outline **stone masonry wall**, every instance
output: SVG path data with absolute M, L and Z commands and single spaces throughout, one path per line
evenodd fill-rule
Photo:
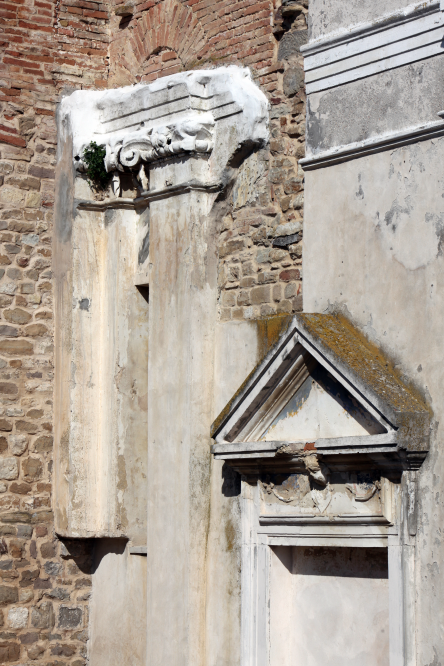
M 147 0 L 138 4 L 112 5 L 86 0 L 4 0 L 0 10 L 0 397 L 0 664 L 30 664 L 50 666 L 83 666 L 87 663 L 88 605 L 94 542 L 58 539 L 54 533 L 51 503 L 53 400 L 53 315 L 51 255 L 56 145 L 55 111 L 59 97 L 77 88 L 110 87 L 151 80 L 185 69 L 235 63 L 250 67 L 255 79 L 271 100 L 271 146 L 250 156 L 241 167 L 220 232 L 220 315 L 222 319 L 261 318 L 277 312 L 292 312 L 302 309 L 302 248 L 303 174 L 297 162 L 304 152 L 305 99 L 300 45 L 306 41 L 306 0 L 301 3 L 241 0 Z
M 1 62 L 0 67 L 0 498 L 0 664 L 32 664 L 85 666 L 92 551 L 90 542 L 59 541 L 54 534 L 51 495 L 53 432 L 53 313 L 51 259 L 54 176 L 57 143 L 55 120 L 56 104 L 62 94 L 75 88 L 101 86 L 107 77 L 108 10 L 102 3 L 79 0 L 49 2 L 45 0 L 7 0 L 1 4 L 0 23 Z
M 111 17 L 110 70 L 110 85 L 126 85 L 140 81 L 145 82 L 180 71 L 232 63 L 250 67 L 255 80 L 269 98 L 271 107 L 271 135 L 270 150 L 260 152 L 244 162 L 232 199 L 231 213 L 225 217 L 220 234 L 219 258 L 220 315 L 222 319 L 255 319 L 280 313 L 290 313 L 302 310 L 302 234 L 304 175 L 297 161 L 305 154 L 305 102 L 303 62 L 299 47 L 306 42 L 308 0 L 297 3 L 290 0 L 271 2 L 195 0 L 180 3 L 176 0 L 150 0 L 135 5 L 117 4 Z

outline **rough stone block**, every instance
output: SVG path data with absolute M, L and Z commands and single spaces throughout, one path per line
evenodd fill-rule
M 61 605 L 59 609 L 58 620 L 58 628 L 74 628 L 80 626 L 82 622 L 82 607 L 70 607 Z
M 286 96 L 290 97 L 298 93 L 300 89 L 304 87 L 304 72 L 302 67 L 295 66 L 290 68 L 284 73 L 283 80 L 283 89 Z
M 22 462 L 22 471 L 26 482 L 27 481 L 37 481 L 40 477 L 42 473 L 43 467 L 41 461 L 37 458 L 26 458 Z
M 238 320 L 242 320 L 244 317 L 244 310 L 241 306 L 240 308 L 233 308 L 232 313 L 232 319 Z
M 302 293 L 293 298 L 292 301 L 293 312 L 302 312 L 303 310 L 303 297 Z
M 282 281 L 284 281 L 288 282 L 294 280 L 299 280 L 300 278 L 300 270 L 295 268 L 293 269 L 288 269 L 281 272 L 279 276 Z
M 270 252 L 270 258 L 272 262 L 278 262 L 283 260 L 288 257 L 288 253 L 285 250 L 281 249 L 272 249 Z
M 270 302 L 271 298 L 270 285 L 265 285 L 263 286 L 257 286 L 251 290 L 251 304 L 259 304 L 266 303 Z
M 250 305 L 250 292 L 246 290 L 241 290 L 238 295 L 237 300 L 237 305 L 240 306 L 246 305 Z
M 13 662 L 19 660 L 20 656 L 20 648 L 19 644 L 11 642 L 6 642 L 0 641 L 0 663 L 4 663 Z
M 54 620 L 53 607 L 51 602 L 45 601 L 40 604 L 40 606 L 32 609 L 31 618 L 31 623 L 34 628 L 45 629 L 54 626 Z
M 27 538 L 27 539 L 31 538 L 33 530 L 32 526 L 26 525 L 19 525 L 17 528 L 17 536 L 23 538 Z
M 295 220 L 297 221 L 288 222 L 278 225 L 275 229 L 273 234 L 275 238 L 279 237 L 283 237 L 293 235 L 299 233 L 302 229 L 302 220 Z
M 0 431 L 4 431 L 8 432 L 12 431 L 13 426 L 11 422 L 5 419 L 1 418 L 0 419 Z
M 236 300 L 235 293 L 233 292 L 226 292 L 226 291 L 222 293 L 221 302 L 224 307 L 232 307 L 236 304 Z
M 258 248 L 256 259 L 257 263 L 269 263 L 270 261 L 270 248 Z
M 281 284 L 277 284 L 273 286 L 272 295 L 273 301 L 278 302 L 281 300 L 282 294 Z
M 219 251 L 220 259 L 226 256 L 240 251 L 245 248 L 245 243 L 244 239 L 232 239 L 223 244 Z
M 301 258 L 302 256 L 302 245 L 303 244 L 299 243 L 297 244 L 293 244 L 289 246 L 289 252 L 297 258 Z
M 62 568 L 62 564 L 55 562 L 49 561 L 51 562 L 45 562 L 44 567 L 45 571 L 48 575 L 55 576 L 60 575 Z
M 20 635 L 20 642 L 24 645 L 31 645 L 38 641 L 39 637 L 39 634 L 35 632 L 28 632 L 28 633 Z
M 19 330 L 14 327 L 6 325 L 0 325 L 0 336 L 9 337 L 17 337 L 18 335 L 18 331 Z
M 14 295 L 17 290 L 17 285 L 12 282 L 7 282 L 3 284 L 0 284 L 0 293 L 5 294 L 10 296 Z
M 36 570 L 26 570 L 22 572 L 20 583 L 20 587 L 28 587 L 38 578 L 39 574 L 39 570 L 38 569 Z
M 301 191 L 302 189 L 302 181 L 301 179 L 296 177 L 297 178 L 292 178 L 285 182 L 284 185 L 284 192 L 287 194 L 295 194 Z
M 8 614 L 7 618 L 9 627 L 16 629 L 21 629 L 27 627 L 29 613 L 28 608 L 22 607 L 13 607 L 8 610 Z
M 0 586 L 0 606 L 5 606 L 14 603 L 18 602 L 18 589 L 13 587 L 5 586 Z
M 284 313 L 288 314 L 292 312 L 292 305 L 291 301 L 287 300 L 282 300 L 277 306 L 277 312 L 280 313 Z
M 298 284 L 296 283 L 290 283 L 285 286 L 285 290 L 284 294 L 286 299 L 289 299 L 297 295 L 298 288 Z
M 45 649 L 42 645 L 34 645 L 30 648 L 27 651 L 29 658 L 33 660 L 36 660 L 44 653 Z
M 36 453 L 49 452 L 53 449 L 53 436 L 41 436 L 34 441 L 33 448 Z
M 10 340 L 0 340 L 0 353 L 17 356 L 25 355 L 29 355 L 33 353 L 33 345 L 29 341 L 21 339 L 16 340 L 12 339 Z
M 258 284 L 266 284 L 275 283 L 277 280 L 277 276 L 276 272 L 267 271 L 263 271 L 265 272 L 258 273 Z
M 0 479 L 9 480 L 14 480 L 18 478 L 18 463 L 16 458 L 10 457 L 0 459 Z
M 291 57 L 300 55 L 300 47 L 307 42 L 308 30 L 299 30 L 297 31 L 289 31 L 283 36 L 279 44 L 278 56 L 278 60 L 287 60 Z
M 38 430 L 38 425 L 32 422 L 22 420 L 18 420 L 16 423 L 16 430 L 20 432 L 25 432 L 29 434 L 36 434 Z
M 40 550 L 42 558 L 47 559 L 52 558 L 56 555 L 56 551 L 55 544 L 52 542 L 45 542 L 47 543 L 43 543 L 40 547 Z
M 9 551 L 11 555 L 14 559 L 21 559 L 24 551 L 25 545 L 24 541 L 16 539 L 11 539 L 9 543 Z
M 260 312 L 261 317 L 263 317 L 272 316 L 276 314 L 276 312 L 273 306 L 266 304 L 265 305 L 261 305 Z

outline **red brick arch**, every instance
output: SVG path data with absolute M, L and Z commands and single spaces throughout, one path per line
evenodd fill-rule
M 133 20 L 115 42 L 112 46 L 112 50 L 116 49 L 115 71 L 111 74 L 116 83 L 129 83 L 156 78 L 190 66 L 207 43 L 207 37 L 201 25 L 191 9 L 177 0 L 164 0 Z

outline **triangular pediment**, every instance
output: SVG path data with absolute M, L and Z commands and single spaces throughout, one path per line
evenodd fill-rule
M 307 377 L 283 406 L 277 394 L 275 407 L 261 422 L 256 430 L 260 441 L 314 441 L 318 439 L 359 436 L 374 435 L 386 433 L 387 429 L 366 409 L 327 371 L 315 360 Z
M 383 356 L 367 342 L 359 332 L 343 319 L 330 315 L 297 315 L 274 346 L 240 388 L 213 425 L 212 435 L 217 443 L 238 443 L 273 442 L 280 445 L 297 442 L 315 443 L 320 446 L 333 442 L 358 442 L 364 446 L 405 440 L 409 432 L 413 439 L 412 445 L 423 451 L 428 441 L 429 413 L 422 401 L 404 385 Z

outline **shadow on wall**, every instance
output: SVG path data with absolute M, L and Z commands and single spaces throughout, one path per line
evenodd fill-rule
M 86 575 L 91 575 L 95 573 L 99 567 L 104 557 L 109 554 L 122 555 L 126 549 L 127 539 L 105 538 L 101 539 L 60 539 L 61 543 L 61 555 L 64 560 L 73 560 L 80 571 Z
M 241 475 L 230 468 L 225 461 L 222 468 L 222 492 L 225 497 L 236 497 L 240 495 L 241 491 Z
M 93 551 L 92 571 L 93 575 L 98 569 L 103 559 L 110 554 L 119 555 L 123 555 L 128 541 L 127 539 L 105 538 L 100 539 L 96 539 Z
M 60 552 L 62 558 L 66 561 L 71 559 L 82 573 L 88 575 L 92 574 L 94 569 L 93 561 L 94 559 L 95 539 L 68 539 L 60 538 L 61 546 Z

